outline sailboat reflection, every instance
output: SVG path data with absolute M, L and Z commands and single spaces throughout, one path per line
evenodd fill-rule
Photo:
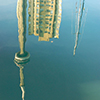
M 28 27 L 29 35 L 35 34 L 33 35 L 38 36 L 39 36 L 39 41 L 49 41 L 49 39 L 54 37 L 55 38 L 59 38 L 59 29 L 61 21 L 61 0 L 39 0 L 35 1 L 33 0 L 29 0 L 29 6 L 28 11 L 29 17 L 28 15 L 29 19 L 28 17 L 29 29 Z M 29 62 L 30 58 L 30 54 L 26 51 L 25 50 L 26 34 L 27 24 L 26 26 L 27 18 L 27 0 L 18 0 L 17 5 L 17 11 L 18 25 L 19 31 L 18 29 L 19 35 L 19 39 L 20 51 L 15 54 L 15 58 L 14 61 L 16 65 L 20 68 L 20 85 L 22 92 L 22 100 L 24 100 L 25 89 L 24 82 L 24 77 L 23 70 L 25 65 Z
M 84 5 L 85 0 L 83 0 L 82 5 L 81 4 L 81 0 L 80 0 L 80 4 L 79 8 L 78 15 L 76 14 L 76 20 L 75 32 L 76 36 L 75 44 L 73 54 L 74 56 L 75 54 L 78 43 L 79 35 L 80 33 L 81 23 L 82 25 L 81 21 L 82 23 L 82 18 L 84 10 L 85 10 Z M 76 5 L 77 6 L 77 3 L 76 1 Z M 77 7 L 76 8 L 77 11 L 77 9 Z M 76 12 L 78 11 L 75 12 L 78 13 Z

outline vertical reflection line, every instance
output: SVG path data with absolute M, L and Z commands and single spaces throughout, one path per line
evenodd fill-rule
M 79 35 L 81 24 L 82 17 L 83 13 L 84 3 L 85 0 L 83 0 L 82 7 L 81 9 L 81 0 L 80 1 L 80 3 L 78 15 L 78 28 L 76 34 L 75 46 L 74 47 L 73 55 L 75 55 L 76 50 L 78 42 Z
M 27 0 L 18 0 L 17 5 L 17 15 L 18 21 L 18 25 L 19 31 L 18 29 L 19 34 L 18 38 L 19 37 L 20 53 L 22 56 L 25 52 L 25 48 L 26 36 L 26 10 L 27 4 Z
M 25 90 L 24 79 L 24 75 L 23 71 L 24 67 L 22 67 L 24 66 L 20 67 L 20 85 L 22 92 L 22 99 L 24 100 Z

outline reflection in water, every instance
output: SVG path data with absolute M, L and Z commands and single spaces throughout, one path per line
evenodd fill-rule
M 80 32 L 81 25 L 83 13 L 84 9 L 85 11 L 84 4 L 85 0 L 83 0 L 82 5 L 81 4 L 81 0 L 80 0 L 80 4 L 79 8 L 78 15 L 76 14 L 76 22 L 75 29 L 76 37 L 74 49 L 73 55 L 75 55 L 76 49 L 78 44 L 78 40 Z M 77 14 L 77 7 L 76 8 L 76 12 Z M 77 2 L 76 1 L 76 6 L 77 6 Z
M 26 10 L 27 4 L 27 0 L 18 0 L 17 5 L 17 15 L 18 21 L 18 25 L 19 31 L 18 29 L 19 34 L 19 38 L 20 50 L 20 54 L 22 54 L 20 55 L 25 54 L 25 48 L 26 34 Z
M 17 62 L 16 58 L 14 61 L 16 65 L 20 68 L 20 86 L 22 93 L 22 100 L 24 100 L 25 95 L 24 97 L 25 93 L 25 88 L 24 79 L 24 75 L 23 71 L 24 67 L 28 62 L 29 61 L 20 62 L 22 61 Z
M 49 38 L 55 37 L 53 38 L 59 38 L 59 29 L 61 21 L 61 11 L 62 13 L 61 4 L 61 0 L 38 0 L 34 2 L 33 0 L 29 0 L 29 7 L 28 12 L 29 16 L 28 23 L 29 21 L 29 26 L 28 31 L 29 29 L 29 35 L 34 34 L 35 36 L 39 36 L 39 41 L 49 41 Z
M 24 100 L 25 89 L 24 80 L 24 76 L 23 72 L 24 66 L 28 63 L 30 58 L 30 54 L 26 51 L 25 50 L 26 35 L 26 12 L 27 4 L 27 0 L 18 0 L 17 5 L 17 11 L 18 25 L 19 31 L 18 29 L 19 35 L 19 41 L 20 47 L 20 51 L 15 54 L 15 58 L 14 61 L 16 65 L 20 68 L 20 85 L 22 92 L 22 100 Z
M 39 0 L 35 1 L 33 0 L 29 0 L 29 5 L 28 12 L 29 16 L 28 20 L 29 26 L 28 32 L 29 30 L 29 35 L 34 34 L 35 36 L 39 36 L 39 41 L 49 41 L 49 39 L 54 37 L 55 38 L 59 38 L 59 29 L 61 21 L 61 0 Z M 30 54 L 26 51 L 25 50 L 26 35 L 26 31 L 27 27 L 26 28 L 27 14 L 27 10 L 26 12 L 27 6 L 27 0 L 18 0 L 17 5 L 17 11 L 18 25 L 19 31 L 18 29 L 19 35 L 19 39 L 20 51 L 15 54 L 15 58 L 14 61 L 16 65 L 20 68 L 20 85 L 22 92 L 22 100 L 24 100 L 25 89 L 24 82 L 24 77 L 23 70 L 25 65 L 29 62 L 30 58 Z M 52 41 L 51 41 L 52 43 L 54 42 Z

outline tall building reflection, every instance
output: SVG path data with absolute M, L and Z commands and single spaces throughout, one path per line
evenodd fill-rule
M 37 40 L 42 41 L 49 41 L 49 39 L 54 37 L 55 38 L 59 38 L 59 29 L 61 21 L 61 13 L 62 11 L 61 6 L 61 2 L 63 1 L 59 0 L 36 0 L 38 1 L 29 0 L 29 7 L 28 12 L 29 16 L 28 23 L 29 21 L 29 26 L 28 31 L 29 29 L 29 35 L 35 34 L 33 35 L 38 36 L 39 36 L 39 39 Z
M 81 0 L 80 1 L 80 3 L 78 11 L 77 10 L 78 6 L 77 8 L 77 1 L 76 4 L 76 22 L 75 31 L 76 37 L 74 49 L 73 54 L 74 56 L 75 54 L 78 43 L 78 42 L 80 31 L 81 26 L 82 22 L 81 24 L 83 15 L 84 9 L 85 11 L 84 4 L 85 0 L 82 0 L 82 4 L 81 5 Z

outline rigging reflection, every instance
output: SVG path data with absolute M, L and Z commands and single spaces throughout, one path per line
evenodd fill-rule
M 80 29 L 82 24 L 82 20 L 84 9 L 85 11 L 84 4 L 85 0 L 80 1 L 82 0 L 80 0 L 79 10 L 77 11 L 78 6 L 77 8 L 77 1 L 76 4 L 76 20 L 75 31 L 76 37 L 74 49 L 73 54 L 74 56 L 75 54 L 78 43 L 79 36 L 80 32 Z M 81 3 L 82 1 L 82 5 Z M 86 17 L 86 16 L 85 15 L 85 17 Z
M 29 15 L 28 18 L 28 31 L 29 35 L 35 34 L 33 35 L 38 36 L 39 36 L 39 41 L 49 41 L 49 39 L 54 37 L 55 38 L 59 38 L 59 29 L 61 21 L 61 11 L 62 13 L 61 4 L 61 0 L 39 0 L 35 1 L 33 0 L 29 0 L 28 15 Z M 14 61 L 16 65 L 20 68 L 20 85 L 22 93 L 22 100 L 24 100 L 25 93 L 24 76 L 23 70 L 25 65 L 29 62 L 30 58 L 30 53 L 25 50 L 26 36 L 27 22 L 26 24 L 27 20 L 27 0 L 18 0 L 17 5 L 17 11 L 18 25 L 18 29 L 19 37 L 18 35 L 19 40 L 20 50 L 19 52 L 15 53 L 15 57 Z

